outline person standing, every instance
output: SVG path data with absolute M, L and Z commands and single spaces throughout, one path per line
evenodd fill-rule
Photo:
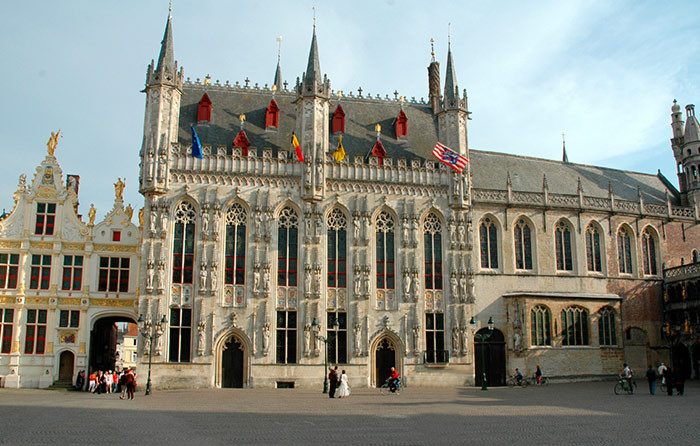
M 125 376 L 125 381 L 127 393 L 127 399 L 133 400 L 134 398 L 134 392 L 136 385 L 136 381 L 135 376 L 132 371 L 133 370 L 129 369 Z
M 656 373 L 653 368 L 651 364 L 650 364 L 646 373 L 646 376 L 648 381 L 650 394 L 653 395 L 655 394 L 655 385 L 657 377 Z
M 537 384 L 540 385 L 542 384 L 542 371 L 540 366 L 538 364 L 536 367 L 535 376 Z
M 674 384 L 676 388 L 677 392 L 677 395 L 682 396 L 684 393 L 684 385 L 685 379 L 682 371 L 680 368 L 676 367 L 674 371 L 674 376 L 675 380 Z
M 335 393 L 337 385 L 338 376 L 337 375 L 337 367 L 336 365 L 335 369 L 331 368 L 329 373 L 328 378 L 330 385 L 329 394 L 329 398 L 335 398 Z
M 666 384 L 667 389 L 667 393 L 669 396 L 673 395 L 674 381 L 674 377 L 671 368 L 666 368 L 666 369 L 663 376 Z
M 345 398 L 349 396 L 350 394 L 350 389 L 348 383 L 348 378 L 346 373 L 343 369 L 342 372 L 340 376 L 340 383 L 338 391 L 338 397 L 341 398 Z

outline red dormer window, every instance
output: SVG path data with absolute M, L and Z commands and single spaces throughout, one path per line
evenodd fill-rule
M 242 156 L 248 156 L 248 150 L 250 146 L 250 143 L 244 131 L 241 130 L 233 142 L 233 147 L 238 147 L 242 148 Z
M 345 133 L 345 114 L 340 104 L 339 104 L 333 114 L 332 125 L 332 131 L 335 135 L 335 133 Z
M 379 165 L 383 165 L 383 160 L 386 156 L 386 152 L 381 142 L 381 141 L 378 140 L 375 144 L 373 148 L 372 147 L 371 155 L 376 156 L 378 159 L 378 163 Z
M 396 138 L 407 137 L 407 118 L 403 110 L 401 110 L 395 121 Z
M 279 108 L 275 100 L 273 98 L 269 104 L 266 111 L 266 120 L 265 127 L 266 129 L 271 128 L 279 128 Z
M 210 99 L 206 93 L 202 97 L 199 102 L 198 109 L 197 122 L 209 122 L 211 119 L 212 103 Z

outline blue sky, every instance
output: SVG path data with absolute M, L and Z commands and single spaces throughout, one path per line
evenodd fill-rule
M 444 74 L 447 45 L 447 23 L 451 23 L 452 47 L 460 89 L 467 88 L 472 116 L 468 133 L 471 148 L 555 159 L 561 159 L 561 133 L 565 131 L 569 161 L 653 173 L 659 168 L 674 184 L 677 180 L 670 145 L 670 107 L 675 97 L 683 105 L 700 101 L 700 3 L 682 0 L 673 2 L 609 1 L 383 1 L 174 1 L 173 12 L 175 57 L 191 79 L 211 75 L 213 80 L 272 83 L 277 56 L 277 36 L 282 35 L 282 76 L 291 83 L 305 70 L 312 29 L 312 6 L 316 3 L 317 31 L 322 71 L 328 74 L 333 90 L 356 90 L 361 86 L 365 93 L 427 97 L 427 66 L 430 61 L 430 38 L 435 37 L 435 52 Z M 0 208 L 10 209 L 19 174 L 31 174 L 44 157 L 50 132 L 59 128 L 64 132 L 56 153 L 65 173 L 81 174 L 81 212 L 95 202 L 100 216 L 111 208 L 116 177 L 127 177 L 126 201 L 141 207 L 142 199 L 137 190 L 139 152 L 143 130 L 145 66 L 158 55 L 168 9 L 168 1 L 7 1 L 0 1 L 0 14 L 4 19 L 0 32 L 0 137 Z

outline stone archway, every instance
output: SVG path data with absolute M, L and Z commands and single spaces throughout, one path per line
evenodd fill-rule
M 483 342 L 478 341 L 476 336 L 474 342 L 475 386 L 481 386 L 483 382 L 483 377 L 484 367 L 486 370 L 486 378 L 488 386 L 504 386 L 506 383 L 506 373 L 505 362 L 506 358 L 505 347 L 505 339 L 503 333 L 497 329 L 490 330 L 487 328 L 482 328 L 476 334 L 483 334 L 490 333 L 490 336 Z
M 250 387 L 250 366 L 251 344 L 249 339 L 243 332 L 238 329 L 232 329 L 220 337 L 216 345 L 216 367 L 215 386 L 221 388 L 239 388 Z
M 62 382 L 67 382 L 72 383 L 73 379 L 74 371 L 75 355 L 70 350 L 66 350 L 60 353 L 59 360 L 59 367 L 58 380 Z
M 387 331 L 378 335 L 375 339 L 370 349 L 371 371 L 371 385 L 375 387 L 381 386 L 389 376 L 391 367 L 395 367 L 403 379 L 403 344 L 398 336 L 391 332 Z

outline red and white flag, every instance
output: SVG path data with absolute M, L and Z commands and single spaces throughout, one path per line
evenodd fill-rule
M 437 159 L 461 173 L 467 165 L 468 159 L 462 155 L 459 154 L 447 147 L 443 145 L 439 142 L 437 142 L 434 149 L 432 153 Z

